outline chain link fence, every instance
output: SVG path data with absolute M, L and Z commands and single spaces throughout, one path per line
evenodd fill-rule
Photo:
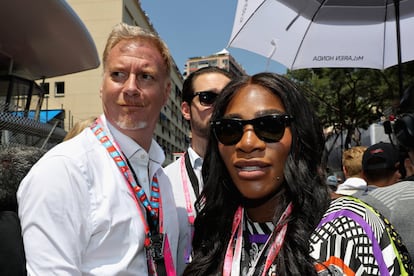
M 19 144 L 38 147 L 48 149 L 61 142 L 66 134 L 65 130 L 57 126 L 59 122 L 56 120 L 49 123 L 45 123 L 26 117 L 28 115 L 23 112 L 0 111 L 0 125 L 1 145 L 12 144 Z M 0 110 L 7 110 L 5 103 L 0 103 Z

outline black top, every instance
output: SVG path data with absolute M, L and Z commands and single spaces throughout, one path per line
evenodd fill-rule
M 15 212 L 11 211 L 0 211 L 0 275 L 14 276 L 27 275 L 26 269 L 26 265 L 24 249 L 20 223 L 18 216 Z

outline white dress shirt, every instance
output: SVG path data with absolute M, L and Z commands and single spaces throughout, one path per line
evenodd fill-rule
M 147 264 L 144 247 L 145 233 L 142 220 L 137 209 L 136 203 L 124 177 L 104 146 L 103 146 L 88 127 L 77 136 L 56 146 L 43 156 L 21 183 L 17 195 L 28 270 L 29 275 L 148 275 Z M 146 170 L 138 168 L 135 161 L 131 162 L 144 189 L 148 190 L 148 181 L 156 172 L 161 192 L 165 233 L 167 233 L 172 252 L 174 262 L 176 262 L 176 252 L 178 244 L 178 230 L 177 216 L 171 186 L 161 167 L 164 157 L 163 150 L 153 140 L 148 154 L 130 138 L 117 131 L 106 122 L 105 117 L 101 116 L 103 127 L 107 135 L 115 138 L 122 151 L 127 158 L 139 157 Z
M 189 192 L 190 199 L 192 207 L 192 212 L 195 218 L 196 212 L 193 206 L 196 200 L 196 196 L 183 161 L 184 155 L 164 168 L 165 173 L 169 178 L 172 185 L 175 202 L 176 203 L 180 230 L 180 239 L 178 249 L 177 266 L 184 269 L 186 264 L 185 256 L 186 252 L 191 246 L 191 227 L 188 220 L 188 213 L 186 205 L 186 199 L 183 184 L 187 184 L 187 188 Z M 199 185 L 199 191 L 201 192 L 203 185 L 201 176 L 202 158 L 190 147 L 188 150 L 191 165 L 198 179 Z M 181 275 L 184 270 L 177 270 L 177 275 Z M 185 173 L 184 180 L 182 173 L 183 169 Z

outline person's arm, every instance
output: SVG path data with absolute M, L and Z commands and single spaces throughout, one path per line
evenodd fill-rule
M 324 238 L 324 240 L 311 245 L 311 256 L 316 259 L 315 268 L 319 275 L 354 275 L 356 270 L 359 268 L 359 262 L 355 261 L 357 258 L 356 247 L 354 242 L 339 234 L 337 232 L 333 232 Z M 343 248 L 347 250 L 340 250 Z
M 315 235 L 311 238 L 316 239 L 323 237 L 321 241 L 312 245 L 311 256 L 317 260 L 315 267 L 320 275 L 330 275 L 328 271 L 334 275 L 395 275 L 406 275 L 401 273 L 398 261 L 394 251 L 390 250 L 389 237 L 383 228 L 376 233 L 365 233 L 363 229 L 359 227 L 358 223 L 354 222 L 350 219 L 341 218 L 332 222 L 331 228 L 334 225 L 344 225 L 329 234 L 319 235 L 324 232 L 319 232 L 317 238 Z M 382 248 L 385 244 L 389 244 L 387 248 Z
M 85 176 L 75 162 L 65 157 L 48 157 L 36 165 L 22 182 L 17 193 L 19 206 L 19 211 L 27 263 L 27 270 L 29 275 L 81 275 L 80 267 L 84 248 L 88 243 L 88 236 L 90 232 L 88 226 L 89 209 L 88 186 Z

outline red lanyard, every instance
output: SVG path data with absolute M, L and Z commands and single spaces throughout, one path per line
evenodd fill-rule
M 145 246 L 147 253 L 148 268 L 151 275 L 157 275 L 156 262 L 159 257 L 166 259 L 165 266 L 166 264 L 167 275 L 175 275 L 175 272 L 169 245 L 166 235 L 164 241 L 163 219 L 161 195 L 156 175 L 154 175 L 151 185 L 151 196 L 149 201 L 141 186 L 138 184 L 133 171 L 128 165 L 127 159 L 120 154 L 119 146 L 106 135 L 100 124 L 101 122 L 100 117 L 90 128 L 97 138 L 106 149 L 124 176 L 130 190 L 135 196 L 134 198 L 139 214 L 144 226 L 146 236 L 145 241 Z M 145 209 L 151 218 L 152 228 L 149 224 L 142 211 L 139 205 L 139 201 Z
M 232 235 L 226 251 L 223 270 L 223 276 L 231 276 L 240 275 L 240 261 L 242 248 L 243 230 L 242 224 L 244 211 L 241 205 L 236 211 L 234 217 L 232 227 Z M 268 248 L 268 253 L 265 262 L 262 276 L 266 275 L 266 273 L 270 268 L 273 262 L 276 258 L 283 244 L 287 228 L 287 224 L 286 220 L 290 215 L 294 206 L 290 202 L 286 209 L 280 218 L 274 230 L 264 246 L 260 255 Z M 276 235 L 271 245 L 268 244 L 274 235 Z M 253 268 L 254 270 L 257 266 L 257 262 Z M 256 261 L 261 258 L 259 256 Z
M 185 157 L 184 154 L 181 158 L 180 165 L 183 188 L 185 198 L 186 206 L 188 221 L 190 229 L 190 234 L 186 249 L 185 250 L 185 259 L 188 264 L 191 260 L 191 245 L 194 232 L 194 225 L 195 215 L 193 209 L 193 205 L 191 201 L 189 187 L 188 189 L 189 182 L 188 184 L 188 179 L 186 171 L 185 161 Z
M 91 128 L 94 133 L 99 141 L 104 145 L 107 150 L 109 154 L 113 159 L 124 176 L 129 188 L 133 193 L 135 197 L 149 213 L 152 220 L 155 221 L 153 225 L 158 225 L 158 220 L 160 220 L 159 228 L 159 232 L 162 232 L 162 218 L 159 217 L 160 211 L 160 207 L 161 200 L 159 190 L 158 181 L 155 175 L 154 175 L 151 187 L 151 203 L 148 199 L 143 189 L 137 183 L 130 168 L 125 160 L 127 160 L 120 153 L 119 147 L 114 140 L 113 143 L 105 133 L 103 129 L 99 124 L 98 119 L 96 124 L 92 125 Z M 150 227 L 146 220 L 141 208 L 138 208 L 140 215 L 144 222 L 146 235 L 145 245 L 148 246 L 150 242 Z

